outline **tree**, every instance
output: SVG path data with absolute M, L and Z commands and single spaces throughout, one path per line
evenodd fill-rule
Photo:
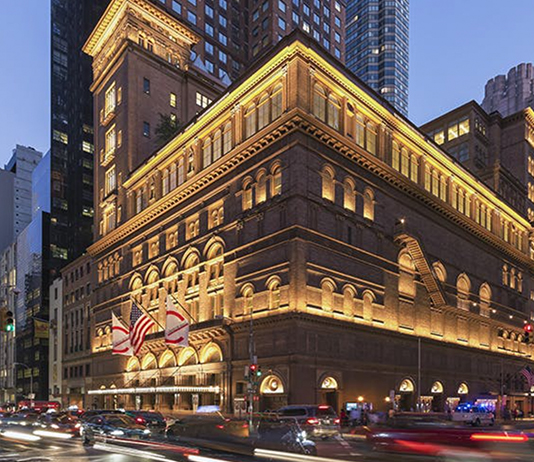
M 159 113 L 160 119 L 155 131 L 158 141 L 158 143 L 162 145 L 165 144 L 173 138 L 178 132 L 180 128 L 180 124 L 177 119 L 165 114 Z

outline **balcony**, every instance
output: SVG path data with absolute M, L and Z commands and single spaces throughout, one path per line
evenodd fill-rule
M 101 125 L 105 127 L 106 126 L 115 118 L 116 112 L 116 107 L 115 105 L 113 106 L 107 107 L 103 113 L 103 114 L 100 121 Z
M 115 156 L 116 148 L 114 147 L 105 152 L 101 150 L 100 157 L 100 163 L 102 167 L 106 167 L 114 158 Z

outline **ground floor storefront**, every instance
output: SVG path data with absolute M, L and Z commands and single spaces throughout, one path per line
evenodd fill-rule
M 193 331 L 191 344 L 188 348 L 169 349 L 160 341 L 152 342 L 140 357 L 114 359 L 94 358 L 102 363 L 102 374 L 92 377 L 92 387 L 86 391 L 84 399 L 86 407 L 153 409 L 168 414 L 195 412 L 202 406 L 216 405 L 227 414 L 242 415 L 246 413 L 252 400 L 256 411 L 275 410 L 286 404 L 329 404 L 336 410 L 355 408 L 379 411 L 394 409 L 398 411 L 451 412 L 463 402 L 476 403 L 490 409 L 519 407 L 527 414 L 533 405 L 519 370 L 531 362 L 525 358 L 409 335 L 388 332 L 382 329 L 339 322 L 313 316 L 288 313 L 271 318 L 255 321 L 253 331 L 254 348 L 261 374 L 252 386 L 254 393 L 250 393 L 249 379 L 244 374 L 250 363 L 250 327 L 248 322 L 235 323 L 225 329 Z

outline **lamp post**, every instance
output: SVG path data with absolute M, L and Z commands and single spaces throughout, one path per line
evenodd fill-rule
M 29 370 L 30 372 L 30 408 L 33 408 L 33 396 L 34 398 L 33 391 L 33 379 L 32 368 L 24 363 L 14 362 L 14 367 L 19 366 L 23 367 Z

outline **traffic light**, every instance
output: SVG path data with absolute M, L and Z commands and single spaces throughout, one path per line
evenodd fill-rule
M 524 340 L 526 344 L 529 344 L 530 342 L 530 338 L 533 332 L 533 325 L 528 323 L 524 325 Z
M 256 364 L 250 364 L 249 369 L 249 375 L 252 377 L 256 376 L 256 374 L 258 370 L 258 365 Z
M 5 331 L 8 332 L 14 332 L 15 328 L 14 323 L 13 313 L 12 311 L 8 311 L 6 312 L 5 321 Z

